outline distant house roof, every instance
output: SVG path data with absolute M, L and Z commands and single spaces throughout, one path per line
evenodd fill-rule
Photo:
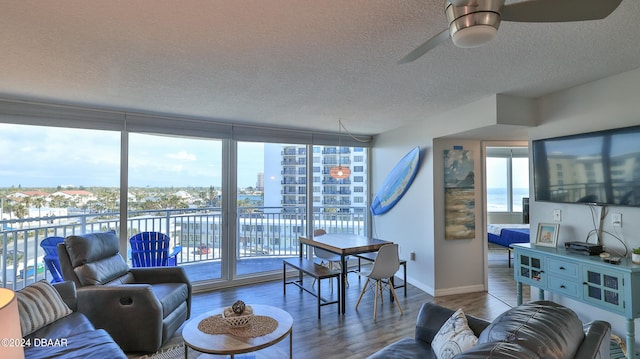
M 58 195 L 75 196 L 93 196 L 93 193 L 85 190 L 65 190 L 63 191 L 59 191 L 54 193 L 54 195 Z
M 192 195 L 189 193 L 183 190 L 179 190 L 181 191 L 177 191 L 174 195 L 178 197 L 183 199 L 187 199 L 192 198 Z
M 45 197 L 49 196 L 49 193 L 42 191 L 20 191 L 10 195 L 9 197 L 20 198 L 39 196 Z

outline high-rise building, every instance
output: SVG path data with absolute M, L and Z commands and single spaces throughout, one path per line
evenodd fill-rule
M 367 164 L 367 149 L 355 147 L 321 146 L 313 146 L 312 176 L 313 190 L 313 204 L 315 212 L 335 212 L 358 213 L 367 211 L 367 186 L 366 182 Z M 265 173 L 273 175 L 265 181 L 265 207 L 297 207 L 306 205 L 307 180 L 307 147 L 296 145 L 266 144 L 264 152 L 265 159 L 272 158 L 269 161 L 265 160 Z M 336 179 L 330 176 L 330 169 L 339 164 L 350 168 L 351 174 L 347 179 Z M 279 169 L 266 167 L 276 166 L 275 155 L 280 157 Z
M 255 189 L 258 191 L 263 191 L 264 189 L 264 174 L 263 172 L 259 172 L 257 175 L 257 180 Z

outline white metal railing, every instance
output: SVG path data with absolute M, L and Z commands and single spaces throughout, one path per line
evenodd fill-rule
M 65 237 L 70 235 L 113 230 L 120 232 L 119 212 L 80 214 L 63 216 L 17 219 L 0 221 L 0 286 L 19 289 L 32 282 L 44 279 L 47 275 L 43 261 L 44 252 L 39 244 L 45 237 L 56 236 Z M 133 211 L 129 212 L 127 227 L 128 236 L 143 231 L 156 231 L 166 233 L 172 238 L 174 246 L 179 244 L 183 248 L 177 258 L 178 265 L 221 259 L 222 231 L 222 214 L 220 208 L 201 208 L 199 209 L 178 209 Z M 265 257 L 297 255 L 299 250 L 298 238 L 306 232 L 307 218 L 304 207 L 290 206 L 292 207 L 240 207 L 238 210 L 236 258 Z M 337 211 L 319 212 L 313 214 L 314 228 L 323 228 L 331 233 L 347 233 L 366 234 L 366 207 L 345 207 Z

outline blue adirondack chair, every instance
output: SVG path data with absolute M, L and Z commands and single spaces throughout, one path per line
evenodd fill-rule
M 176 256 L 182 251 L 182 246 L 175 246 L 172 252 L 169 254 L 170 244 L 170 236 L 159 232 L 142 232 L 135 235 L 130 238 L 131 254 L 131 258 L 133 267 L 147 267 L 170 266 L 177 266 Z
M 57 252 L 57 245 L 65 240 L 63 237 L 55 236 L 44 238 L 40 243 L 40 246 L 44 249 L 45 255 L 43 258 L 46 266 L 50 273 L 52 277 L 51 283 L 63 282 L 63 278 L 59 260 Z

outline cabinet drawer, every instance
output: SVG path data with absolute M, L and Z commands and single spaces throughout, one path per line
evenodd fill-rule
M 578 263 L 563 260 L 554 258 L 548 258 L 547 267 L 548 273 L 552 274 L 577 281 L 579 277 L 579 267 Z
M 549 275 L 547 279 L 547 283 L 549 291 L 555 292 L 559 294 L 578 298 L 581 293 L 580 287 L 583 285 L 569 280 L 565 278 Z

